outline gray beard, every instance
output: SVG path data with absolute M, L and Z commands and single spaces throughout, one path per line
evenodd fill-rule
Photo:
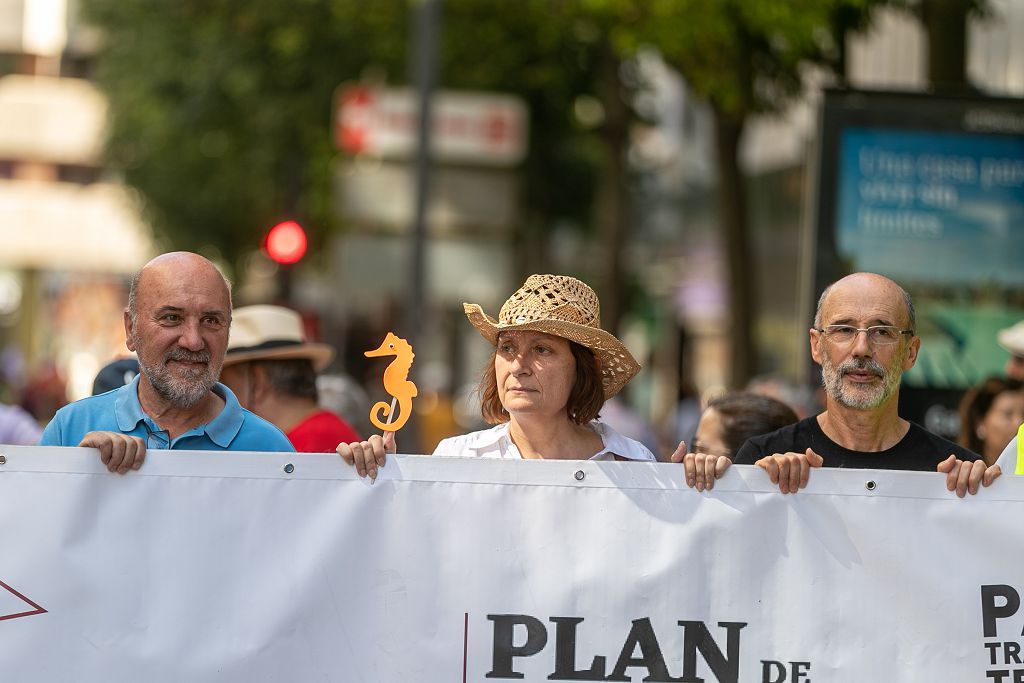
M 837 367 L 833 365 L 827 353 L 822 352 L 822 382 L 828 396 L 841 405 L 851 408 L 865 410 L 877 408 L 895 394 L 899 387 L 902 373 L 894 360 L 894 367 L 886 369 L 874 359 L 854 358 L 846 360 Z M 882 384 L 851 389 L 843 384 L 843 377 L 846 372 L 854 369 L 874 372 L 882 378 Z
M 167 353 L 159 364 L 151 364 L 139 357 L 140 369 L 160 398 L 175 408 L 184 409 L 193 408 L 201 402 L 212 388 L 219 375 L 219 368 L 214 368 L 210 362 L 209 352 L 192 352 L 176 347 Z M 166 363 L 171 360 L 188 360 L 208 363 L 205 369 L 188 370 L 185 376 L 175 375 L 168 368 Z M 140 347 L 136 340 L 136 348 Z

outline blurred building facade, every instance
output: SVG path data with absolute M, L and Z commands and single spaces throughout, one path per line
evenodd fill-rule
M 0 0 L 0 219 L 4 248 L 0 250 L 0 372 L 17 383 L 48 361 L 68 380 L 72 399 L 82 394 L 97 367 L 124 348 L 120 320 L 126 276 L 157 250 L 136 199 L 103 166 L 101 159 L 106 110 L 104 99 L 87 78 L 99 37 L 80 20 L 80 0 Z M 655 55 L 641 53 L 635 66 L 657 85 L 640 103 L 659 124 L 636 127 L 629 159 L 634 175 L 634 215 L 624 257 L 640 303 L 624 317 L 621 335 L 649 370 L 630 385 L 630 401 L 652 420 L 672 411 L 682 385 L 704 393 L 723 387 L 728 376 L 729 319 L 725 254 L 714 208 L 713 126 L 707 109 Z M 463 395 L 491 351 L 463 320 L 461 301 L 479 302 L 492 314 L 521 281 L 516 254 L 531 247 L 516 244 L 509 224 L 531 219 L 516 212 L 516 183 L 492 197 L 482 190 L 498 173 L 457 164 L 434 170 L 436 225 L 428 247 L 429 298 L 417 349 L 417 371 L 440 396 Z M 812 303 L 806 276 L 805 234 L 810 225 L 811 163 L 823 75 L 809 71 L 807 95 L 783 116 L 750 121 L 743 140 L 742 160 L 750 178 L 751 252 L 756 255 L 755 331 L 761 372 L 798 379 L 807 359 L 806 335 Z M 317 261 L 323 267 L 296 271 L 294 304 L 320 316 L 324 338 L 339 348 L 344 368 L 362 380 L 363 350 L 374 347 L 394 320 L 409 269 L 408 235 L 395 226 L 409 223 L 396 189 L 412 183 L 393 161 L 369 155 L 338 160 L 339 211 L 350 227 Z M 904 11 L 881 10 L 869 34 L 848 41 L 849 84 L 860 88 L 924 90 L 928 48 L 920 23 Z M 970 20 L 967 62 L 970 78 L 983 93 L 1024 97 L 1024 0 L 990 0 L 990 15 Z M 601 245 L 589 243 L 574 226 L 556 226 L 546 238 L 547 262 L 555 272 L 574 272 L 600 262 Z M 253 284 L 265 263 L 254 257 L 252 271 L 243 275 L 238 298 L 250 304 L 271 295 Z M 346 179 L 359 179 L 360 192 L 346 196 Z M 368 220 L 369 209 L 391 211 L 396 216 Z M 490 225 L 499 208 L 507 209 L 509 219 Z M 593 102 L 581 102 L 577 114 L 583 119 Z
M 103 168 L 102 153 L 107 112 L 104 97 L 87 78 L 98 36 L 81 22 L 77 0 L 0 0 L 0 230 L 3 246 L 0 250 L 0 346 L 6 359 L 0 379 L 15 391 L 28 389 L 41 375 L 55 375 L 67 383 L 69 399 L 87 395 L 94 373 L 113 355 L 124 352 L 120 312 L 124 304 L 126 275 L 146 261 L 154 251 L 153 241 L 132 195 Z
M 813 158 L 822 88 L 832 83 L 820 73 L 807 73 L 807 95 L 782 117 L 754 120 L 746 132 L 742 152 L 744 165 L 753 180 L 751 204 L 755 240 L 754 253 L 759 254 L 757 335 L 762 349 L 761 370 L 797 378 L 807 358 L 806 331 L 812 318 L 814 304 L 809 269 L 813 254 L 804 253 L 813 225 Z M 848 70 L 847 79 L 851 88 L 927 92 L 928 45 L 922 23 L 905 11 L 885 7 L 877 12 L 871 29 L 865 35 L 853 36 L 847 40 Z M 969 19 L 966 62 L 969 81 L 983 95 L 1024 98 L 1024 0 L 989 0 L 989 14 Z

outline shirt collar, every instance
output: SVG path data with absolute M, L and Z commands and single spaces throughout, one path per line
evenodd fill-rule
M 244 413 L 235 395 L 227 386 L 217 382 L 211 389 L 225 401 L 224 407 L 221 411 L 211 422 L 206 425 L 205 430 L 210 439 L 223 448 L 227 448 L 234 439 L 240 430 L 244 421 Z
M 509 423 L 505 422 L 494 426 L 488 429 L 481 430 L 467 435 L 466 446 L 471 449 L 480 450 L 495 446 L 500 446 L 503 440 L 506 440 L 508 444 L 511 444 L 511 440 L 508 434 Z
M 189 436 L 205 433 L 216 444 L 222 448 L 227 448 L 241 429 L 244 419 L 244 413 L 235 395 L 224 385 L 218 382 L 211 389 L 226 402 L 223 409 L 213 420 L 178 437 Z M 128 384 L 118 389 L 115 401 L 115 414 L 118 426 L 121 431 L 127 433 L 134 431 L 142 421 L 157 427 L 152 418 L 145 413 L 138 397 L 138 387 L 141 377 L 141 372 Z
M 631 453 L 633 449 L 630 443 L 626 439 L 603 423 L 597 420 L 593 420 L 588 426 L 602 439 L 603 445 L 603 450 L 593 456 L 594 457 L 607 453 L 622 455 L 624 457 L 629 457 L 627 454 Z
M 143 410 L 138 397 L 138 387 L 141 374 L 135 376 L 130 383 L 118 388 L 115 400 L 115 414 L 117 423 L 120 430 L 126 433 L 134 431 L 141 422 L 145 421 L 148 417 Z

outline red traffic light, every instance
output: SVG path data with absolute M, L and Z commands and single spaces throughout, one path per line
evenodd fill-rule
M 306 254 L 307 240 L 304 229 L 295 221 L 286 221 L 273 226 L 266 235 L 264 249 L 268 256 L 274 261 L 280 264 L 295 264 Z

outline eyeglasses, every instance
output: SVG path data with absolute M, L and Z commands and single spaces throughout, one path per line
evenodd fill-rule
M 847 344 L 853 341 L 861 331 L 866 333 L 869 343 L 878 346 L 890 345 L 896 343 L 902 335 L 913 335 L 915 331 L 907 329 L 901 329 L 895 326 L 883 325 L 872 326 L 865 328 L 859 328 L 848 325 L 828 325 L 822 328 L 814 328 L 831 342 L 838 344 Z
M 170 444 L 169 432 L 165 430 L 161 431 L 153 431 L 143 419 L 143 426 L 147 433 L 147 448 L 152 449 L 168 449 Z
M 731 450 L 714 447 L 698 439 L 694 439 L 692 451 L 696 453 L 699 452 L 711 455 L 722 456 L 732 459 L 733 454 Z

